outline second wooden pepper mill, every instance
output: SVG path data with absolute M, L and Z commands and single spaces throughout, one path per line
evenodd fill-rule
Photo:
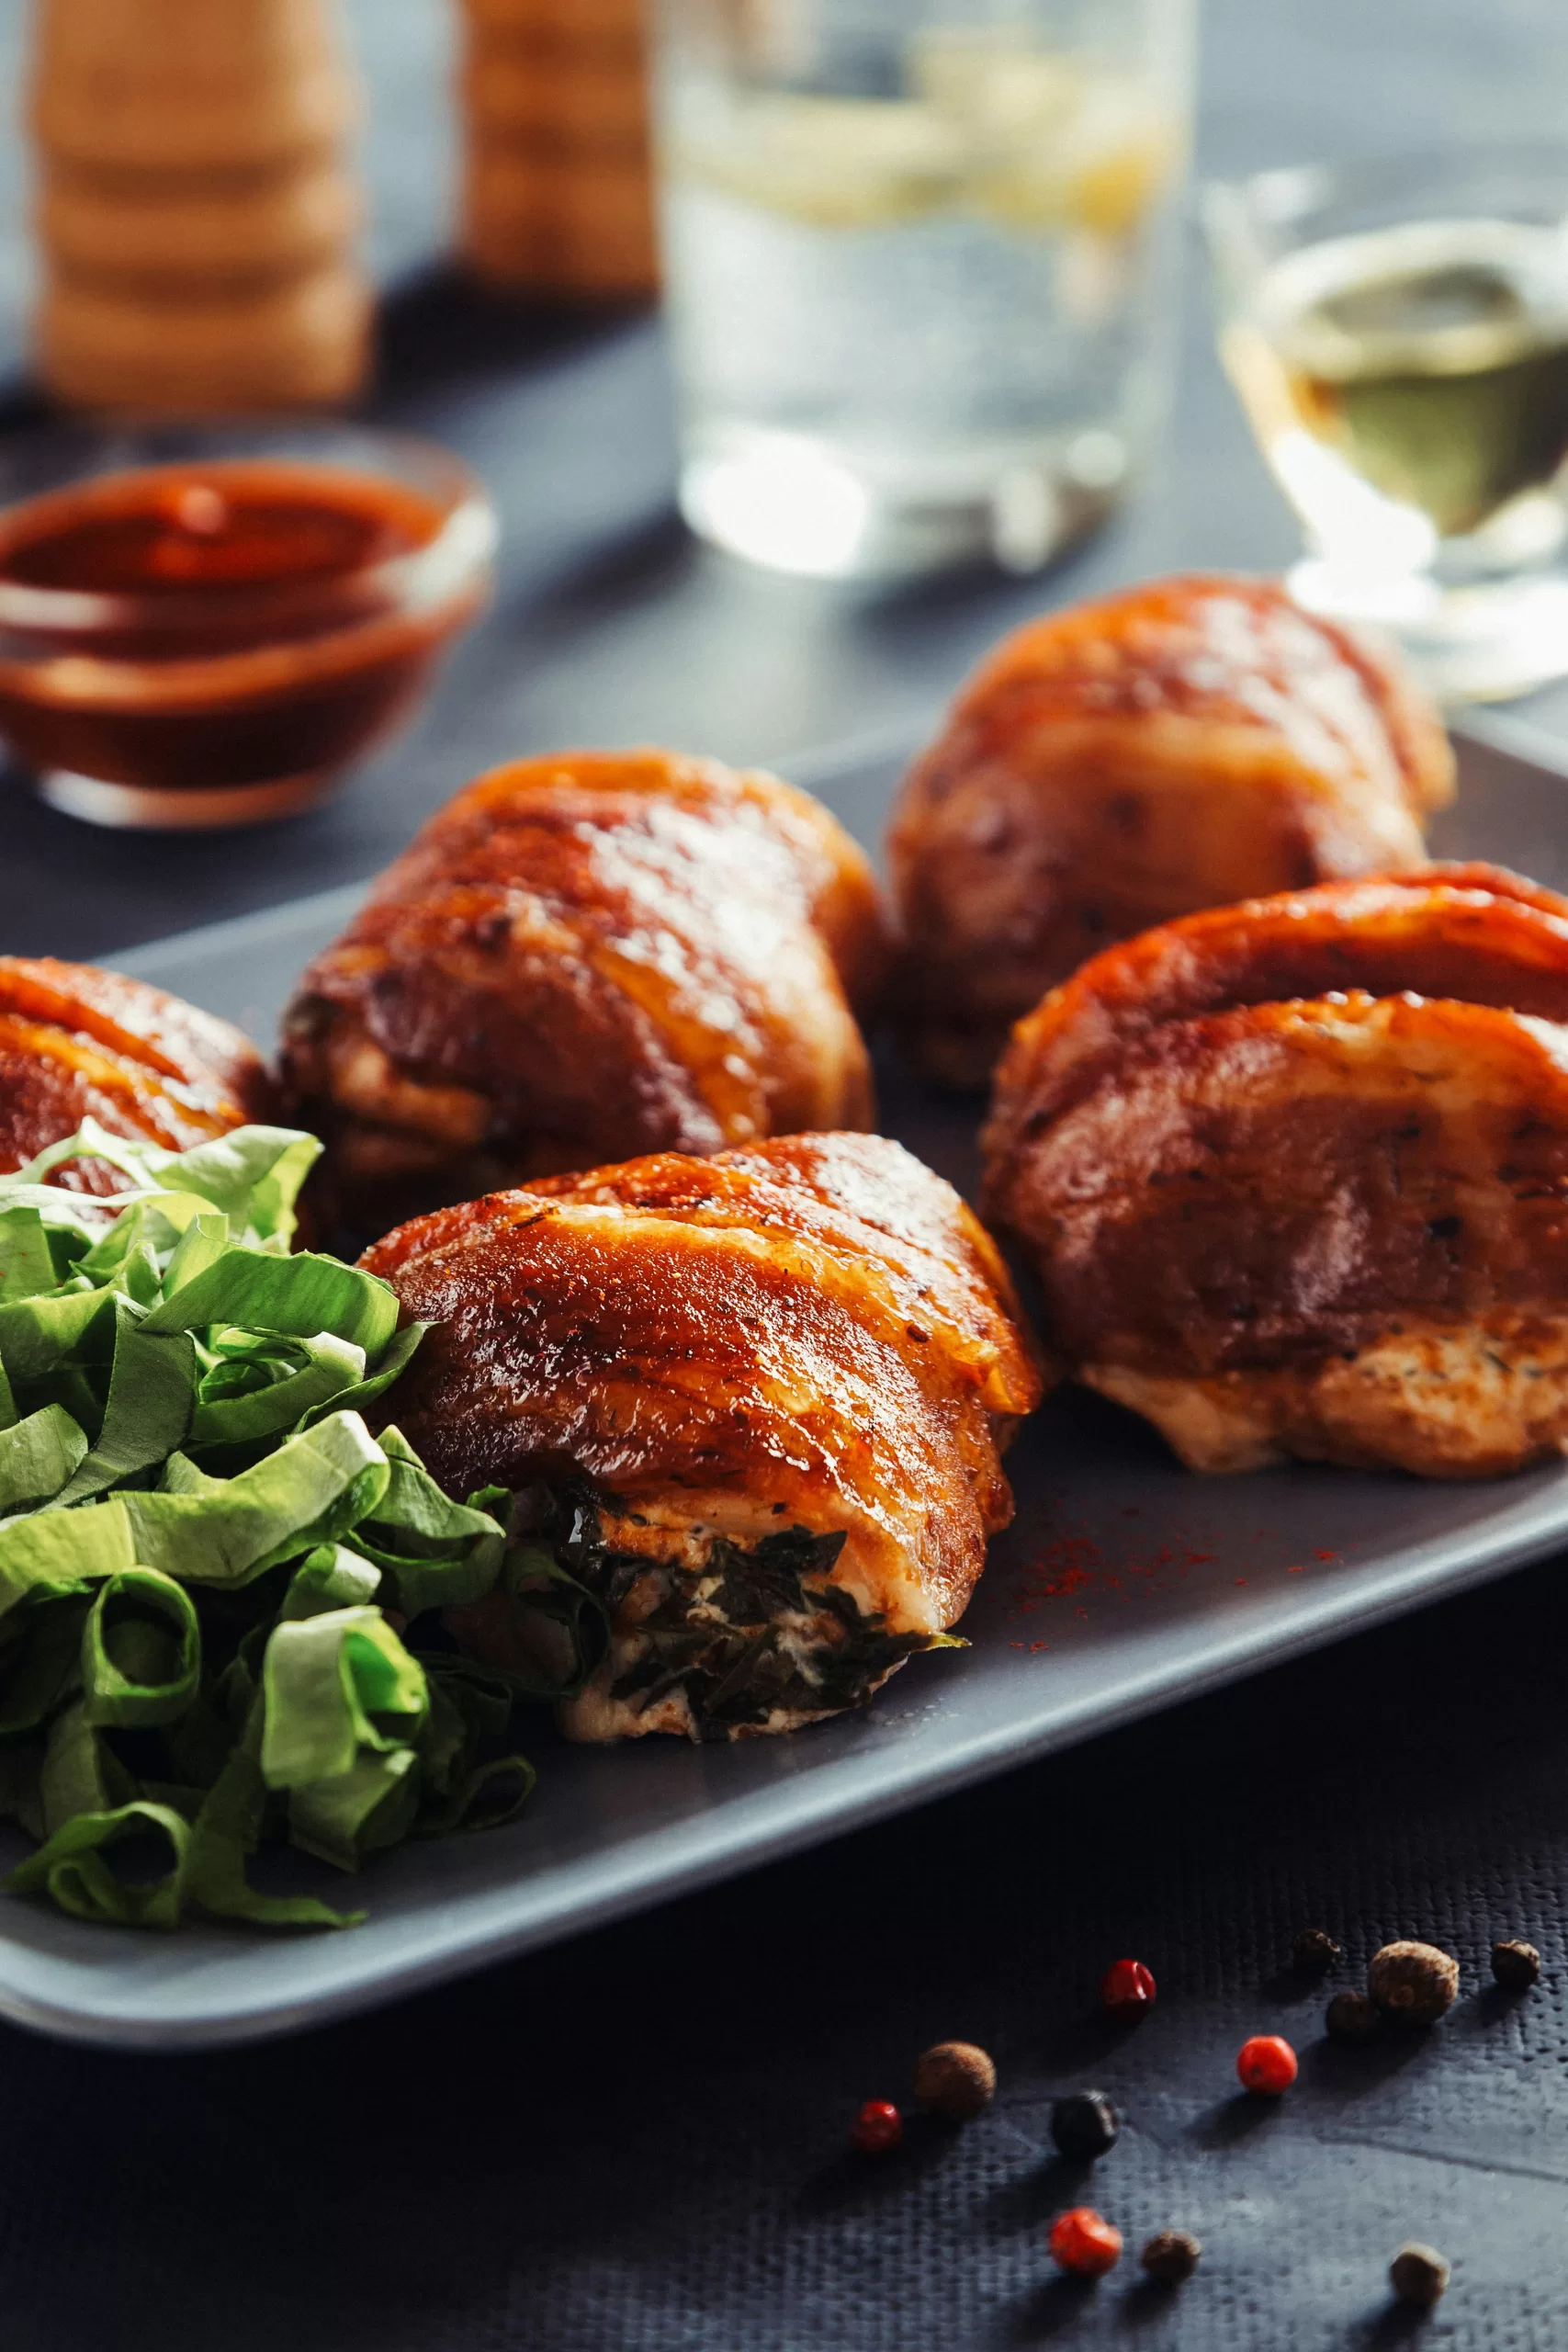
M 366 371 L 370 300 L 354 255 L 360 204 L 343 153 L 357 99 L 330 0 L 36 0 L 30 117 L 38 148 L 37 214 L 44 281 L 36 325 L 37 357 L 47 387 L 63 401 L 87 408 L 192 413 L 330 405 L 352 396 Z
M 639 0 L 464 0 L 468 44 L 461 85 L 466 124 L 463 251 L 479 277 L 499 288 L 615 296 L 646 293 L 658 284 L 644 48 Z

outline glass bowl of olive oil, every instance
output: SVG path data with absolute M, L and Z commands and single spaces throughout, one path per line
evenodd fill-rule
M 1267 459 L 1300 518 L 1310 552 L 1290 575 L 1298 602 L 1326 615 L 1393 629 L 1433 689 L 1447 701 L 1505 698 L 1568 673 L 1568 149 L 1521 146 L 1272 172 L 1209 188 L 1203 205 L 1219 292 L 1222 356 Z

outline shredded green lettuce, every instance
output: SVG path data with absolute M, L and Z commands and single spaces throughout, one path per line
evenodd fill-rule
M 387 1393 L 419 1346 L 423 1326 L 401 1328 L 390 1286 L 338 1259 L 293 1250 L 296 1198 L 321 1146 L 294 1130 L 253 1126 L 182 1154 L 114 1137 L 91 1122 L 0 1182 L 0 1812 L 39 1842 L 4 1883 L 96 1922 L 170 1928 L 197 1911 L 274 1928 L 344 1926 L 365 1916 L 252 1884 L 249 1864 L 263 1847 L 289 1846 L 351 1871 L 380 1847 L 512 1818 L 535 1781 L 518 1745 L 520 1711 L 540 1684 L 475 1667 L 444 1644 L 438 1612 L 510 1588 L 538 1564 L 507 1535 L 508 1496 L 492 1488 L 460 1503 L 443 1492 L 395 1427 L 372 1436 L 361 1411 Z M 96 1197 L 46 1181 L 66 1163 L 90 1161 L 115 1170 L 118 1189 Z M 563 1612 L 592 1608 L 587 1595 L 550 1562 Z

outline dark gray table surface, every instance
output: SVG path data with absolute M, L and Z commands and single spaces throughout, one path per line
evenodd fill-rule
M 0 2329 L 14 2352 L 856 2352 L 1079 2341 L 1232 2352 L 1427 2342 L 1498 2352 L 1568 2345 L 1568 1713 L 1562 1702 L 1568 1597 L 1553 1564 L 896 1823 L 467 1985 L 277 2048 L 185 2061 L 116 2059 L 0 2033 Z M 367 873 L 484 761 L 559 741 L 651 739 L 784 764 L 810 748 L 916 729 L 991 638 L 1039 605 L 1174 565 L 1275 565 L 1293 537 L 1218 379 L 1197 271 L 1184 295 L 1183 369 L 1168 449 L 1140 502 L 1046 582 L 960 582 L 877 602 L 751 573 L 693 548 L 672 517 L 670 407 L 656 328 L 646 319 L 509 314 L 468 299 L 438 268 L 451 149 L 440 96 L 450 33 L 440 0 L 357 0 L 351 12 L 371 87 L 377 266 L 391 288 L 378 414 L 439 434 L 492 482 L 508 532 L 499 599 L 417 727 L 319 816 L 241 839 L 175 842 L 92 835 L 0 782 L 0 945 L 86 956 Z M 1200 164 L 1212 171 L 1472 134 L 1561 130 L 1568 106 L 1568 10 L 1549 0 L 1210 0 Z M 1442 2029 L 1355 2054 L 1319 2039 L 1321 1997 L 1280 1972 L 1294 1930 L 1321 1922 L 1360 1961 L 1389 1934 L 1429 1934 L 1461 1955 L 1466 1996 Z M 915 2052 L 954 2032 L 985 2041 L 1003 2068 L 998 2109 L 959 2136 L 924 2129 L 881 2167 L 844 2155 L 846 2120 L 863 2097 L 903 2095 Z M 1173 2303 L 1123 2272 L 1095 2291 L 1053 2278 L 1043 2244 L 1050 2215 L 1086 2195 L 1138 2239 L 1168 2221 L 1197 2228 L 1208 2249 L 1199 2278 Z M 1092 2183 L 1050 2156 L 1049 2095 L 1091 2080 L 1125 2102 L 1129 2128 Z M 1424 2330 L 1386 2306 L 1384 2267 L 1405 2234 L 1432 2238 L 1457 2260 L 1453 2291 Z M 0 368 L 19 352 L 27 282 L 16 145 L 0 136 Z M 1286 2030 L 1303 2050 L 1302 2083 L 1276 2111 L 1235 2095 L 1233 2052 L 1253 2030 Z M 1119 1952 L 1141 1953 L 1160 1975 L 1159 2009 L 1131 2037 L 1097 2022 L 1093 1984 Z M 1491 1935 L 1526 1933 L 1547 1952 L 1545 1987 L 1513 2003 L 1483 1987 Z M 15 96 L 21 6 L 0 0 L 0 104 Z M 1524 717 L 1568 742 L 1568 691 L 1557 690 Z M 0 401 L 8 426 L 32 413 L 19 375 Z

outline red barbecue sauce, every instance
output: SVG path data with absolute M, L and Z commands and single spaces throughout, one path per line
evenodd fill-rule
M 437 501 L 391 479 L 283 458 L 147 469 L 93 480 L 0 513 L 0 728 L 28 763 L 162 789 L 245 784 L 332 769 L 355 753 L 413 698 L 444 639 L 475 609 L 480 591 L 470 582 L 444 596 L 410 598 L 408 578 L 378 569 L 429 547 L 447 519 Z M 59 592 L 99 601 L 74 613 Z

